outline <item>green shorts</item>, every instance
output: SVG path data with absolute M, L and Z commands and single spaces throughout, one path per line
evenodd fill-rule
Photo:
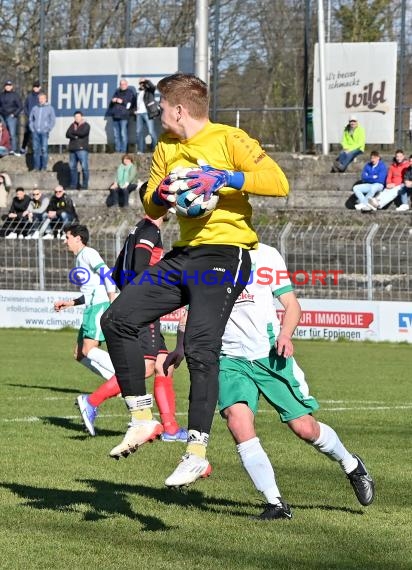
M 219 385 L 219 410 L 221 411 L 236 403 L 245 402 L 255 415 L 257 414 L 259 397 L 261 393 L 279 414 L 282 422 L 287 422 L 318 410 L 319 405 L 315 398 L 309 395 L 309 390 L 303 372 L 293 358 L 278 357 L 273 350 L 268 357 L 252 361 L 240 358 L 221 357 L 220 362 Z
M 104 336 L 101 328 L 100 321 L 101 317 L 110 305 L 110 302 L 98 303 L 100 304 L 91 305 L 84 310 L 82 324 L 79 330 L 78 337 L 78 344 L 82 344 L 84 338 L 92 339 L 100 342 L 104 342 Z

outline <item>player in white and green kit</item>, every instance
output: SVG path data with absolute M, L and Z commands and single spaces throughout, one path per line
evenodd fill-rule
M 277 250 L 260 243 L 258 250 L 251 251 L 253 278 L 236 301 L 223 336 L 219 380 L 219 408 L 235 440 L 241 461 L 257 490 L 263 493 L 267 502 L 264 511 L 256 518 L 265 519 L 292 518 L 290 508 L 282 499 L 276 481 L 273 468 L 255 432 L 254 421 L 261 392 L 278 413 L 282 422 L 286 423 L 297 436 L 314 446 L 317 450 L 338 462 L 348 478 L 360 503 L 365 506 L 370 504 L 374 497 L 374 484 L 361 458 L 348 452 L 333 429 L 327 425 L 315 420 L 311 414 L 320 407 L 317 401 L 310 395 L 304 374 L 293 357 L 292 335 L 300 320 L 301 310 L 288 277 L 285 262 Z M 274 305 L 275 296 L 285 309 L 282 325 L 277 317 Z
M 80 287 L 81 296 L 71 300 L 59 300 L 54 303 L 55 310 L 60 311 L 78 305 L 85 305 L 82 323 L 79 332 L 74 354 L 75 358 L 81 363 L 94 372 L 107 380 L 112 380 L 117 388 L 117 383 L 109 354 L 105 351 L 99 348 L 99 344 L 105 340 L 100 325 L 101 316 L 116 296 L 116 286 L 110 277 L 103 277 L 109 273 L 109 268 L 95 249 L 87 246 L 89 239 L 89 233 L 86 226 L 78 224 L 72 224 L 65 229 L 66 238 L 65 242 L 69 251 L 76 255 L 75 269 L 70 272 L 70 281 Z

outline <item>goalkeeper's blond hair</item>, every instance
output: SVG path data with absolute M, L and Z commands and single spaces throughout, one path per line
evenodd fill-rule
M 176 73 L 160 80 L 157 86 L 158 91 L 160 92 L 161 96 L 165 98 L 170 105 L 178 105 L 180 104 L 186 108 L 192 118 L 197 119 L 202 119 L 209 116 L 209 99 L 208 88 L 205 82 L 193 74 Z

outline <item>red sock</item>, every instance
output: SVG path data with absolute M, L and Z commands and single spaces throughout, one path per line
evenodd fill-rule
M 173 381 L 172 377 L 166 376 L 156 376 L 154 382 L 154 395 L 157 406 L 159 410 L 162 423 L 166 432 L 174 434 L 178 431 L 179 427 L 175 417 L 176 410 L 175 403 L 175 393 L 173 387 Z
M 97 407 L 101 404 L 106 400 L 110 398 L 118 395 L 121 391 L 119 386 L 117 380 L 116 376 L 112 376 L 111 378 L 97 388 L 93 393 L 88 396 L 88 400 L 91 405 Z

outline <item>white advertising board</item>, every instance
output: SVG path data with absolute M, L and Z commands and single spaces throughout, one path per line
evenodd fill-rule
M 370 144 L 394 144 L 394 130 L 396 91 L 397 42 L 377 42 L 375 43 L 325 43 L 326 118 L 328 143 L 339 143 L 350 115 L 355 115 L 366 132 L 366 142 Z M 319 47 L 316 43 L 315 50 L 314 91 L 313 111 L 315 143 L 322 143 L 319 65 Z
M 58 313 L 54 311 L 53 305 L 55 301 L 60 299 L 67 300 L 79 297 L 79 292 L 39 291 L 32 291 L 0 290 L 0 326 L 3 327 L 59 329 L 65 327 L 79 328 L 81 324 L 83 309 L 81 306 L 73 307 Z
M 301 322 L 295 333 L 295 338 L 336 340 L 340 338 L 357 341 L 367 340 L 380 341 L 407 342 L 412 343 L 412 302 L 392 302 L 301 299 L 302 313 Z M 77 306 L 60 313 L 56 313 L 53 308 L 54 301 L 58 299 L 71 299 L 79 296 L 78 292 L 63 292 L 55 291 L 49 292 L 0 290 L 0 327 L 11 327 L 59 329 L 67 326 L 77 328 L 81 325 L 83 307 Z M 180 316 L 180 309 L 160 319 L 163 332 L 175 333 Z M 278 316 L 282 319 L 283 309 L 277 308 Z
M 65 136 L 67 129 L 72 121 L 75 110 L 81 110 L 90 126 L 90 144 L 105 144 L 113 141 L 113 133 L 111 119 L 105 116 L 112 96 L 122 78 L 137 90 L 139 78 L 148 78 L 155 84 L 163 77 L 179 71 L 190 73 L 194 72 L 194 58 L 192 48 L 138 48 L 79 50 L 53 50 L 49 52 L 49 99 L 56 112 L 56 125 L 50 134 L 49 144 L 67 145 L 68 141 Z M 135 122 L 130 120 L 130 140 L 135 141 Z

